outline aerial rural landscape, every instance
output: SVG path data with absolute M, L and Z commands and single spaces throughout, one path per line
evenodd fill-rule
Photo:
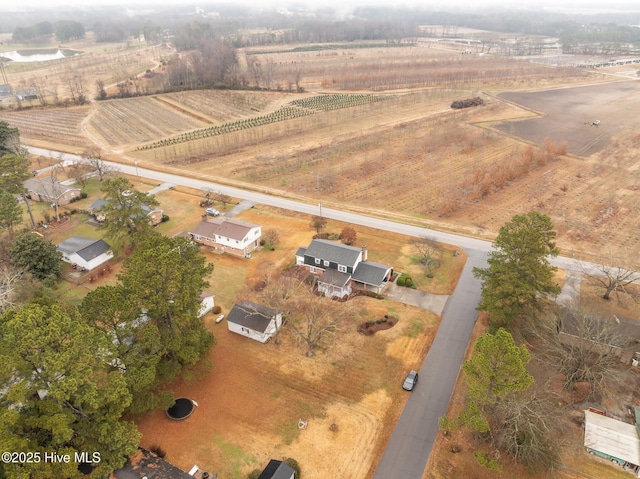
M 483 7 L 471 12 L 455 7 L 286 7 L 214 4 L 198 6 L 4 7 L 0 22 L 0 478 L 265 478 L 350 479 L 541 478 L 579 479 L 640 477 L 640 216 L 640 11 L 624 10 Z

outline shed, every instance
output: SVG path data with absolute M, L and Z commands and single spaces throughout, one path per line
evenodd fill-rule
M 597 413 L 589 410 L 585 410 L 585 429 L 584 444 L 589 452 L 622 465 L 626 463 L 636 467 L 640 466 L 640 439 L 635 426 Z
M 214 308 L 214 295 L 210 293 L 204 292 L 200 294 L 200 308 L 198 313 L 198 317 L 202 317 Z
M 294 479 L 295 471 L 289 465 L 282 461 L 272 459 L 265 468 L 257 479 Z
M 245 300 L 234 305 L 227 317 L 227 324 L 230 331 L 237 333 L 263 343 L 267 343 L 282 325 L 282 314 L 276 310 L 272 308 Z

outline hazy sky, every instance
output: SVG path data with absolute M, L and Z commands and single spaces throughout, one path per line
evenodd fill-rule
M 268 5 L 282 7 L 293 6 L 324 7 L 331 7 L 343 9 L 348 6 L 363 5 L 387 5 L 396 7 L 401 6 L 437 8 L 435 7 L 454 7 L 458 9 L 468 5 L 475 9 L 483 7 L 508 6 L 510 8 L 527 8 L 528 5 L 535 8 L 548 7 L 564 7 L 582 10 L 608 10 L 629 9 L 640 10 L 640 2 L 636 0 L 616 0 L 604 2 L 600 0 L 526 0 L 517 2 L 505 0 L 401 0 L 397 1 L 389 0 L 325 0 L 320 2 L 307 0 L 223 0 L 219 3 L 243 4 L 263 8 Z M 78 6 L 82 7 L 92 5 L 139 5 L 149 6 L 170 5 L 201 6 L 206 9 L 211 4 L 215 4 L 215 1 L 206 1 L 190 0 L 186 1 L 174 0 L 42 0 L 21 0 L 17 2 L 5 3 L 0 9 L 21 9 L 27 7 L 36 7 L 60 5 Z

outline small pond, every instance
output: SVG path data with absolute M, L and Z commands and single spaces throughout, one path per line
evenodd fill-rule
M 36 49 L 20 50 L 0 53 L 0 56 L 5 60 L 13 61 L 18 63 L 33 62 L 39 62 L 62 59 L 81 54 L 84 53 L 78 50 L 62 49 L 56 48 L 58 49 Z

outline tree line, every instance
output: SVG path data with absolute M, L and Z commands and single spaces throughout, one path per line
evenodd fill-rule
M 22 222 L 22 209 L 17 198 L 27 201 L 23 181 L 32 176 L 27 155 L 19 146 L 18 131 L 0 122 L 0 251 L 0 446 L 3 451 L 29 451 L 35 460 L 0 464 L 0 477 L 15 478 L 81 477 L 76 461 L 58 463 L 44 460 L 44 454 L 53 451 L 61 455 L 94 451 L 100 454 L 99 463 L 93 464 L 96 477 L 106 477 L 136 451 L 141 436 L 130 418 L 159 407 L 166 408 L 173 404 L 173 394 L 162 386 L 197 363 L 216 341 L 199 317 L 200 295 L 208 286 L 206 279 L 214 268 L 188 238 L 167 238 L 155 232 L 149 224 L 145 208 L 158 202 L 151 196 L 137 191 L 126 178 L 105 178 L 101 188 L 107 199 L 104 208 L 107 218 L 103 226 L 115 249 L 130 250 L 115 284 L 96 288 L 76 304 L 62 299 L 56 291 L 61 275 L 61 254 L 53 244 L 29 228 L 14 231 Z
M 595 401 L 612 394 L 622 383 L 623 371 L 618 352 L 630 341 L 619 328 L 617 319 L 585 308 L 576 302 L 558 306 L 553 300 L 561 291 L 553 276 L 557 269 L 549 261 L 560 253 L 555 241 L 556 234 L 549 217 L 536 211 L 514 217 L 501 228 L 488 257 L 486 268 L 473 268 L 473 275 L 481 281 L 482 291 L 478 309 L 489 316 L 489 331 L 475 341 L 472 356 L 462 364 L 467 391 L 465 407 L 458 415 L 440 417 L 440 426 L 446 436 L 454 437 L 458 429 L 463 428 L 473 433 L 478 445 L 474 455 L 481 465 L 498 471 L 502 469 L 504 454 L 524 465 L 530 470 L 552 470 L 561 464 L 560 439 L 566 426 L 567 409 L 572 405 L 559 397 L 560 391 L 549 387 L 551 380 L 557 377 L 564 390 L 581 400 Z M 534 362 L 543 368 L 545 377 L 535 377 L 528 368 Z M 612 274 L 607 277 L 613 282 L 615 277 L 623 289 L 630 277 Z M 600 280 L 604 299 L 608 299 L 610 282 Z M 576 386 L 582 385 L 582 396 L 576 396 Z

